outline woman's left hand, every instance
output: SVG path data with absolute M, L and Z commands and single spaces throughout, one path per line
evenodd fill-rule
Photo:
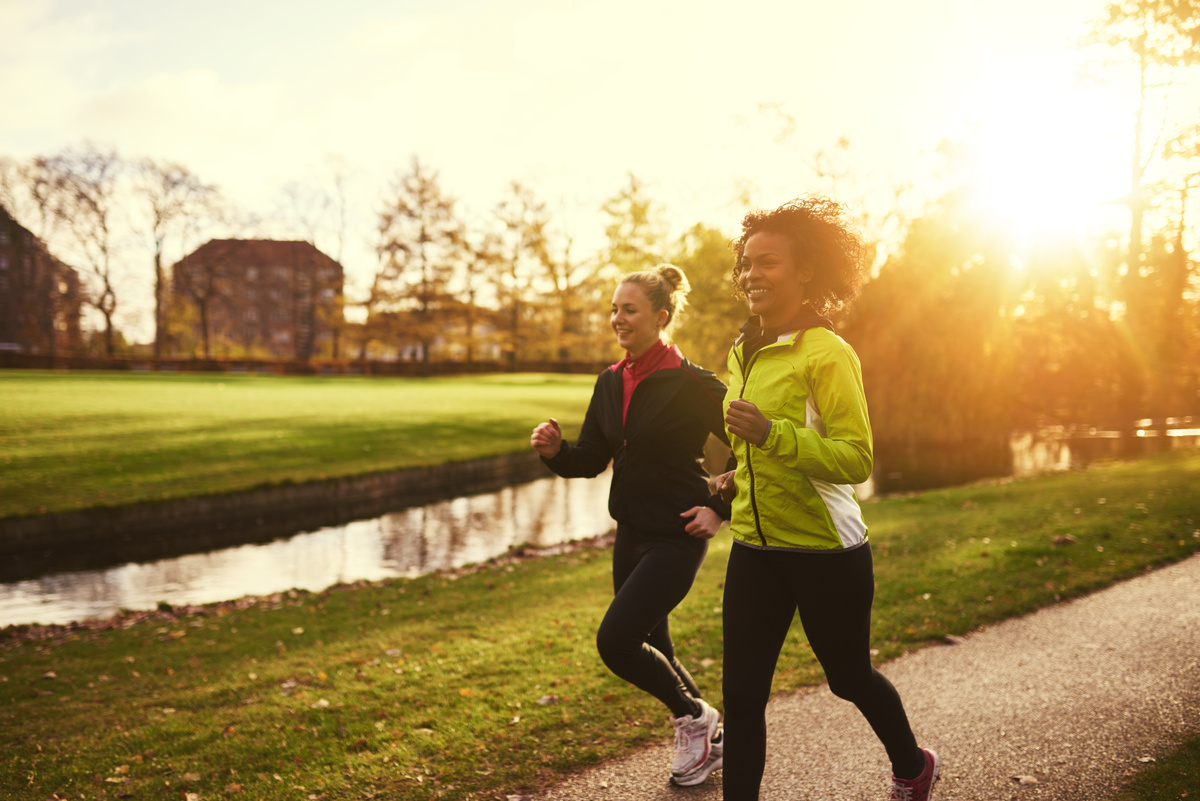
M 693 518 L 685 526 L 685 532 L 694 537 L 702 539 L 709 539 L 715 536 L 724 522 L 718 514 L 710 508 L 705 506 L 696 506 L 682 513 L 680 517 Z
M 767 420 L 753 403 L 740 398 L 731 401 L 725 419 L 730 432 L 736 436 L 753 445 L 760 446 L 765 438 L 769 430 L 769 424 Z

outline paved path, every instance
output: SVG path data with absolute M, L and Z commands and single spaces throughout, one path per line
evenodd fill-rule
M 881 668 L 901 692 L 919 741 L 943 755 L 943 777 L 934 794 L 935 801 L 1100 801 L 1119 791 L 1145 760 L 1170 750 L 1183 732 L 1200 730 L 1200 555 L 1094 594 L 972 633 L 962 644 L 930 647 L 894 661 Z M 761 801 L 802 801 L 806 799 L 885 800 L 889 769 L 882 750 L 856 709 L 822 687 L 775 699 L 768 709 L 769 754 Z M 533 798 L 541 801 L 720 801 L 720 772 L 697 788 L 674 788 L 666 782 L 669 749 L 665 745 L 592 770 Z M 1019 784 L 1015 777 L 1031 777 L 1036 783 Z

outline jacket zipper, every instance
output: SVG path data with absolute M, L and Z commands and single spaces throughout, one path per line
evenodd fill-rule
M 756 531 L 763 546 L 767 548 L 767 542 L 761 526 L 761 520 L 756 500 L 755 475 L 751 458 L 752 445 L 746 442 L 746 464 L 750 480 L 750 500 L 755 522 Z M 744 399 L 744 394 L 750 371 L 761 350 L 761 349 L 753 354 L 748 362 L 743 365 L 743 381 L 739 393 L 739 399 Z M 739 363 L 742 360 L 739 355 Z

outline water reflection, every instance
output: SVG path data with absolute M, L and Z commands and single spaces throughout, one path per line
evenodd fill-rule
M 454 499 L 309 532 L 263 544 L 252 544 L 144 563 L 131 563 L 108 569 L 57 574 L 0 585 L 0 626 L 24 623 L 62 623 L 111 615 L 122 609 L 152 609 L 162 600 L 174 605 L 207 603 L 298 588 L 318 591 L 337 583 L 415 575 L 482 562 L 523 543 L 540 547 L 602 535 L 613 527 L 606 508 L 610 473 L 588 480 L 568 480 L 552 477 L 492 493 Z

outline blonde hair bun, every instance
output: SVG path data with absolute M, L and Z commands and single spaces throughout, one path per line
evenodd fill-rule
M 663 331 L 669 332 L 673 327 L 677 316 L 686 304 L 686 296 L 690 290 L 690 286 L 685 275 L 677 266 L 663 263 L 652 269 L 628 274 L 621 278 L 619 284 L 634 283 L 642 287 L 655 311 L 664 309 L 668 311 L 668 321 Z
M 661 264 L 653 269 L 670 287 L 671 294 L 680 294 L 678 300 L 682 300 L 690 290 L 690 285 L 684 273 L 676 266 L 669 264 Z

